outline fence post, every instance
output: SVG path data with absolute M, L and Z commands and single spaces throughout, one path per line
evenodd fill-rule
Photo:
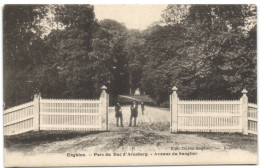
M 40 94 L 36 94 L 34 95 L 34 99 L 33 103 L 34 101 L 33 105 L 34 103 L 33 110 L 33 116 L 34 114 L 33 123 L 34 131 L 39 131 L 40 129 Z
M 171 132 L 178 132 L 178 101 L 179 99 L 176 91 L 178 90 L 176 86 L 175 86 L 172 88 L 173 92 L 171 96 L 172 96 L 171 101 L 172 99 L 171 109 L 172 107 L 171 112 Z
M 106 86 L 102 86 L 101 89 L 102 90 L 100 98 L 101 104 L 101 130 L 106 131 L 108 131 L 108 96 L 107 91 L 106 93 L 107 88 Z
M 246 94 L 248 93 L 246 89 L 243 89 L 242 93 L 243 95 L 240 100 L 241 101 L 241 105 L 242 119 L 242 134 L 247 135 L 248 135 L 248 98 Z

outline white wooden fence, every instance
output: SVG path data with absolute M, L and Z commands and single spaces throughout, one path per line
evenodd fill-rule
M 101 120 L 101 100 L 74 100 L 52 99 L 41 99 L 40 104 L 40 129 L 43 130 L 101 130 L 102 123 Z
M 33 123 L 34 117 L 34 103 L 33 101 L 14 107 L 13 107 L 4 111 L 4 118 L 3 116 L 4 122 L 4 134 L 7 135 L 17 134 L 29 131 L 34 130 L 34 121 Z
M 257 134 L 257 105 L 255 104 L 250 104 L 249 102 L 248 107 L 248 133 L 255 134 Z
M 245 134 L 252 133 L 257 135 L 257 104 L 248 104 L 248 99 L 246 95 L 247 91 L 245 90 L 242 91 L 243 95 L 240 100 L 221 101 L 219 100 L 215 101 L 201 100 L 179 100 L 176 92 L 177 88 L 173 86 L 173 93 L 170 97 L 171 123 L 171 132 L 185 131 L 190 132 L 239 132 Z
M 106 91 L 106 87 L 101 87 L 102 91 L 100 99 L 92 100 L 68 99 L 41 99 L 40 95 L 35 95 L 34 101 L 11 108 L 4 111 L 4 135 L 13 135 L 23 133 L 28 131 L 51 130 L 78 130 L 87 131 L 104 130 L 102 131 L 108 130 L 108 107 L 109 97 Z

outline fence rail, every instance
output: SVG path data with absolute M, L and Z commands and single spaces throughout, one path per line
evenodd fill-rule
M 220 105 L 224 104 L 226 105 L 230 104 L 232 105 L 237 104 L 241 104 L 240 101 L 234 100 L 182 100 L 178 102 L 178 104 L 193 105 L 193 104 L 197 105 L 199 104 L 204 105 L 202 104 L 213 105 Z
M 108 108 L 108 100 L 109 96 L 106 92 L 106 87 L 102 87 L 102 91 L 100 99 L 41 99 L 39 95 L 35 95 L 34 100 L 30 102 L 8 109 L 4 111 L 4 135 L 13 135 L 23 133 L 28 131 L 51 130 L 81 130 L 83 131 L 108 130 L 107 118 Z
M 173 86 L 173 93 L 170 97 L 171 127 L 171 132 L 185 131 L 196 132 L 240 132 L 244 134 L 252 133 L 253 134 L 257 134 L 257 105 L 248 103 L 246 95 L 247 91 L 243 90 L 243 95 L 240 100 L 179 100 L 177 93 L 177 88 Z
M 8 114 L 9 113 L 13 113 L 17 111 L 19 111 L 28 107 L 33 106 L 33 101 L 31 101 L 17 106 L 12 107 L 8 109 L 4 110 L 4 115 Z

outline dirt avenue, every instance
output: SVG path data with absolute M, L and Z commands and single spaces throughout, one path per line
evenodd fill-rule
M 180 133 L 174 134 L 169 131 L 170 124 L 169 123 L 169 112 L 167 109 L 163 109 L 152 107 L 146 107 L 145 115 L 142 116 L 140 112 L 139 112 L 137 120 L 138 120 L 137 127 L 128 127 L 130 115 L 130 106 L 122 106 L 123 118 L 125 127 L 116 127 L 116 121 L 114 116 L 114 112 L 110 111 L 109 116 L 109 132 L 93 132 L 93 133 L 69 131 L 45 131 L 26 133 L 9 137 L 5 137 L 5 150 L 9 152 L 23 152 L 28 154 L 47 153 L 89 153 L 93 155 L 95 153 L 99 154 L 109 152 L 113 155 L 115 153 L 119 154 L 128 153 L 148 153 L 154 155 L 156 152 L 159 156 L 159 153 L 176 153 L 179 155 L 187 155 L 198 154 L 204 151 L 225 151 L 227 147 L 242 150 L 251 153 L 257 153 L 257 137 L 253 135 L 245 136 L 237 133 Z

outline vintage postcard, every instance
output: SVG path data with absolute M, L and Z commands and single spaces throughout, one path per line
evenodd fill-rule
M 9 167 L 91 166 L 144 166 L 167 165 L 201 165 L 258 164 L 257 127 L 257 58 L 256 45 L 257 6 L 252 4 L 244 5 L 219 5 L 205 4 L 201 5 L 177 4 L 140 4 L 116 5 L 109 4 L 41 5 L 37 4 L 23 5 L 7 5 L 3 5 L 3 63 L 4 105 L 3 116 L 4 138 L 4 166 Z

